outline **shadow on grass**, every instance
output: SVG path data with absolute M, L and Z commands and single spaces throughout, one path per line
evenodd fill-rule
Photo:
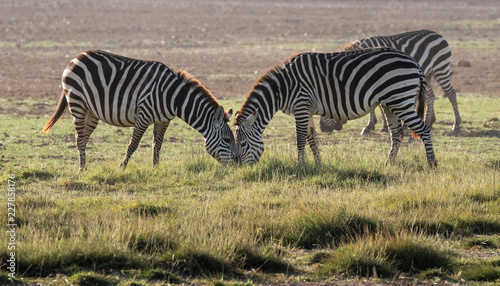
M 385 185 L 390 179 L 387 175 L 375 170 L 371 170 L 364 168 L 343 168 L 325 164 L 317 165 L 313 163 L 301 163 L 299 164 L 295 162 L 272 159 L 272 160 L 252 166 L 247 167 L 243 172 L 243 179 L 249 182 L 283 180 L 308 180 L 313 183 L 322 187 L 341 186 L 343 187 L 369 183 Z
M 91 271 L 95 269 L 120 270 L 134 268 L 140 269 L 145 266 L 144 260 L 136 256 L 125 253 L 109 248 L 100 247 L 100 249 L 78 249 L 68 250 L 52 255 L 34 255 L 30 257 L 25 255 L 23 260 L 19 260 L 18 268 L 20 273 L 27 277 L 44 277 L 55 274 L 72 274 L 83 271 Z
M 375 233 L 382 222 L 342 209 L 328 213 L 315 212 L 298 215 L 289 222 L 285 222 L 277 226 L 267 228 L 265 237 L 282 239 L 284 244 L 306 249 L 311 249 L 318 247 L 329 246 L 351 240 L 369 233 Z
M 467 132 L 463 132 L 463 130 L 460 134 L 461 137 L 485 137 L 496 138 L 500 138 L 500 131 L 498 130 L 494 130 L 488 129 L 490 130 L 472 130 Z
M 15 177 L 21 181 L 21 180 L 25 183 L 29 183 L 39 181 L 43 181 L 53 179 L 56 175 L 52 173 L 47 171 L 41 170 L 25 170 L 18 176 Z
M 500 232 L 500 221 L 474 217 L 469 217 L 465 218 L 446 218 L 439 222 L 427 221 L 424 220 L 420 221 L 415 221 L 411 223 L 402 223 L 407 230 L 418 231 L 432 235 L 441 235 L 445 237 L 450 237 L 454 235 L 470 236 L 476 234 L 481 235 L 496 234 Z

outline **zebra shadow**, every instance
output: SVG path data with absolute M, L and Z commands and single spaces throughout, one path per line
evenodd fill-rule
M 257 165 L 247 167 L 243 172 L 243 180 L 251 182 L 266 181 L 302 181 L 325 188 L 338 187 L 348 187 L 371 184 L 380 185 L 386 185 L 391 179 L 389 175 L 380 172 L 371 168 L 355 166 L 340 166 L 324 164 L 317 165 L 313 162 L 304 162 L 299 164 L 292 160 L 282 160 L 275 158 L 271 158 L 255 164 Z
M 461 137 L 481 137 L 496 138 L 500 138 L 500 130 L 495 130 L 489 129 L 483 130 L 479 130 L 471 129 L 473 130 L 461 131 L 459 135 Z

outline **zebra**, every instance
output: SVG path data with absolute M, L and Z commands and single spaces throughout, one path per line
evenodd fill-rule
M 113 126 L 134 128 L 124 161 L 120 165 L 125 168 L 149 125 L 154 124 L 153 155 L 153 165 L 157 165 L 164 135 L 172 119 L 179 117 L 199 132 L 205 139 L 205 147 L 209 154 L 223 164 L 234 162 L 238 157 L 233 133 L 227 123 L 232 115 L 232 109 L 225 111 L 210 92 L 188 72 L 180 70 L 176 72 L 162 63 L 154 61 L 146 61 L 134 59 L 99 50 L 90 50 L 81 53 L 69 62 L 62 75 L 62 90 L 56 110 L 43 129 L 44 134 L 62 117 L 67 105 L 72 116 L 76 132 L 76 142 L 78 154 L 79 170 L 84 169 L 86 164 L 85 150 L 90 136 L 100 120 Z
M 393 162 L 404 134 L 400 119 L 423 140 L 429 166 L 437 166 L 430 134 L 430 129 L 418 116 L 423 118 L 426 80 L 417 62 L 408 55 L 392 48 L 372 48 L 360 50 L 335 53 L 300 53 L 291 57 L 261 76 L 253 87 L 240 109 L 235 115 L 236 142 L 241 163 L 256 163 L 264 152 L 263 133 L 267 125 L 277 111 L 294 116 L 296 125 L 296 141 L 299 163 L 304 161 L 304 156 L 306 141 L 310 146 L 317 164 L 321 161 L 313 118 L 314 114 L 337 120 L 350 120 L 364 116 L 380 104 L 390 125 L 392 146 L 388 158 L 388 163 Z M 414 108 L 415 99 L 418 95 L 417 115 Z
M 412 56 L 420 65 L 426 77 L 428 83 L 427 88 L 427 111 L 425 121 L 430 128 L 435 121 L 434 103 L 435 97 L 430 82 L 433 77 L 439 84 L 452 104 L 455 118 L 454 124 L 452 128 L 452 133 L 458 133 L 460 129 L 461 118 L 459 113 L 455 91 L 450 82 L 451 49 L 444 37 L 434 31 L 426 30 L 420 30 L 389 36 L 377 36 L 355 41 L 348 44 L 344 47 L 344 51 L 383 46 L 390 47 L 404 52 Z M 320 129 L 325 132 L 330 132 L 334 130 L 340 130 L 345 122 L 336 122 L 331 119 L 320 117 Z M 368 125 L 362 130 L 361 134 L 367 136 L 374 127 L 376 120 L 375 112 L 371 111 Z M 383 131 L 388 130 L 385 120 Z

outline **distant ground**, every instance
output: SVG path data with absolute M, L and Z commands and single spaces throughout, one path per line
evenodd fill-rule
M 175 69 L 184 69 L 193 74 L 219 98 L 241 97 L 246 95 L 259 75 L 292 54 L 301 51 L 337 51 L 350 41 L 373 35 L 385 35 L 420 29 L 432 29 L 442 34 L 449 42 L 453 52 L 453 84 L 458 93 L 477 93 L 499 97 L 500 83 L 500 2 L 496 1 L 370 1 L 364 0 L 350 1 L 158 1 L 86 1 L 57 0 L 53 1 L 0 1 L 0 93 L 2 97 L 42 100 L 33 112 L 45 116 L 52 113 L 60 91 L 60 77 L 67 62 L 79 52 L 90 49 L 102 49 L 132 57 L 162 61 Z M 459 67 L 459 61 L 470 62 L 470 67 Z M 13 109 L 0 109 L 2 113 L 17 112 Z

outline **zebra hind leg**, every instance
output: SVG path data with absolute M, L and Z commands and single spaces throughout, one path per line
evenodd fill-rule
M 316 164 L 320 164 L 321 163 L 320 150 L 319 152 L 318 142 L 316 134 L 315 125 L 313 120 L 313 116 L 311 116 L 309 120 L 307 134 L 307 141 L 313 153 L 313 154 Z
M 148 124 L 144 118 L 140 113 L 136 121 L 131 139 L 127 149 L 127 153 L 125 158 L 123 162 L 119 165 L 123 168 L 125 168 L 126 167 L 131 156 L 136 150 L 142 137 L 149 126 L 151 124 Z
M 374 110 L 372 110 L 369 115 L 369 120 L 367 126 L 363 128 L 363 129 L 360 135 L 365 136 L 369 136 L 371 131 L 375 129 L 375 124 L 377 123 L 377 119 Z
M 159 156 L 163 141 L 164 135 L 169 125 L 169 121 L 165 122 L 157 123 L 154 126 L 153 150 L 153 165 L 157 165 L 159 162 Z
M 76 142 L 78 153 L 79 171 L 85 170 L 86 165 L 86 156 L 85 152 L 86 150 L 86 146 L 89 140 L 90 136 L 97 126 L 99 121 L 97 117 L 89 111 L 82 116 L 73 112 L 74 122 L 75 127 L 76 131 L 75 138 L 76 136 Z
M 387 164 L 391 164 L 394 163 L 397 154 L 404 135 L 404 131 L 402 127 L 401 123 L 398 117 L 390 111 L 387 107 L 383 107 L 382 110 L 390 131 L 391 141 L 391 149 L 388 157 Z
M 455 117 L 455 121 L 452 130 L 452 132 L 455 133 L 455 134 L 460 132 L 461 117 L 460 116 L 458 108 L 456 96 L 456 92 L 450 84 L 450 89 L 451 90 L 447 91 L 448 97 L 452 105 L 454 112 Z
M 437 167 L 437 161 L 434 153 L 430 130 L 429 126 L 425 122 L 420 119 L 416 113 L 414 113 L 406 116 L 402 117 L 402 119 L 408 127 L 410 129 L 418 135 L 424 144 L 425 149 L 426 151 L 427 161 L 430 167 Z

